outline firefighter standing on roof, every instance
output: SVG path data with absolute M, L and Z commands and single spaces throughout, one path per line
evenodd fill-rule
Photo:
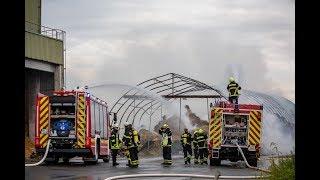
M 197 134 L 197 141 L 196 139 L 198 146 L 199 150 L 200 162 L 202 165 L 203 163 L 207 164 L 207 161 L 204 161 L 204 156 L 206 151 L 207 145 L 207 138 L 208 138 L 206 133 L 200 128 Z M 206 157 L 205 159 L 207 159 Z
M 133 129 L 132 125 L 128 123 L 126 123 L 125 126 L 125 132 L 123 137 L 123 141 L 129 152 L 127 153 L 128 162 L 127 166 L 132 167 L 138 167 L 139 163 L 138 158 L 138 147 L 140 144 L 140 137 L 138 133 L 135 129 Z
M 115 166 L 120 165 L 116 162 L 116 158 L 119 152 L 119 150 L 121 147 L 122 143 L 119 137 L 119 129 L 118 125 L 114 125 L 112 128 L 111 137 L 109 139 L 109 147 L 111 150 L 113 166 Z
M 199 163 L 198 159 L 199 161 L 199 151 L 197 142 L 197 138 L 198 128 L 196 128 L 193 135 L 193 144 L 194 158 L 194 164 L 198 164 Z
M 191 145 L 192 139 L 192 135 L 189 133 L 187 127 L 186 129 L 185 127 L 184 132 L 181 136 L 181 140 L 180 141 L 182 145 L 184 154 L 184 158 L 185 164 L 191 163 L 192 150 Z
M 229 78 L 229 83 L 227 87 L 227 89 L 229 92 L 229 100 L 231 103 L 238 104 L 238 100 L 239 94 L 240 96 L 239 90 L 241 90 L 241 87 L 237 84 L 239 83 L 236 83 L 234 78 L 232 77 Z
M 164 162 L 161 164 L 167 165 L 171 165 L 172 163 L 171 151 L 172 139 L 171 140 L 172 133 L 168 125 L 166 124 L 164 124 L 159 130 L 159 134 L 162 135 L 162 145 L 161 143 L 163 150 L 163 154 Z

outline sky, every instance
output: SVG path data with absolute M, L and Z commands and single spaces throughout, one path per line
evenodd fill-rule
M 66 63 L 67 73 L 66 78 L 67 88 L 73 88 L 79 86 L 108 83 L 116 83 L 134 85 L 152 77 L 172 72 L 193 78 L 211 85 L 219 85 L 226 86 L 229 75 L 234 74 L 243 88 L 260 92 L 277 94 L 295 102 L 295 5 L 293 0 L 96 0 L 92 1 L 84 0 L 42 0 L 42 25 L 66 31 Z

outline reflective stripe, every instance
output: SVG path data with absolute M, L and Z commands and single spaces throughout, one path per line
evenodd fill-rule
M 135 165 L 139 165 L 139 164 L 138 160 L 135 160 L 130 162 L 132 163 L 130 164 Z
M 163 133 L 162 135 L 163 139 L 162 142 L 162 146 L 168 146 L 168 142 L 169 136 L 168 138 L 167 134 Z
M 182 134 L 181 139 L 182 139 L 182 143 L 185 144 L 190 144 L 187 142 L 188 134 Z
M 238 96 L 239 95 L 239 91 L 238 88 L 230 88 L 229 91 L 229 96 L 233 97 L 234 96 Z M 233 94 L 232 92 L 231 94 L 231 90 L 234 90 Z
M 111 148 L 112 149 L 120 149 L 121 143 L 119 141 L 119 134 L 112 134 L 111 139 L 111 144 L 110 142 Z
M 138 133 L 135 129 L 133 132 L 133 139 L 135 144 L 138 145 L 140 143 L 139 140 Z

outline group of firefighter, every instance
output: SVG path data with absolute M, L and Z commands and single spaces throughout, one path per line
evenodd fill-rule
M 119 134 L 119 129 L 118 125 L 113 125 L 111 135 L 109 141 L 109 147 L 111 151 L 113 166 L 119 165 L 116 161 L 117 156 L 121 150 L 125 150 L 124 153 L 128 160 L 127 166 L 132 167 L 138 167 L 139 163 L 138 159 L 138 155 L 140 142 L 140 137 L 137 130 L 133 129 L 132 124 L 126 122 L 124 126 L 125 126 L 125 131 L 122 140 L 120 139 Z M 207 159 L 209 154 L 207 145 L 207 141 L 208 137 L 206 133 L 203 129 L 199 128 L 195 129 L 192 135 L 187 128 L 185 128 L 180 140 L 181 144 L 183 148 L 184 156 L 184 160 L 185 164 L 191 164 L 192 154 L 194 154 L 194 164 L 208 164 Z M 163 165 L 171 165 L 172 163 L 171 149 L 172 143 L 172 133 L 167 123 L 162 126 L 159 130 L 159 133 L 162 137 L 161 145 L 163 154 Z M 238 102 L 238 98 L 240 94 L 241 87 L 236 83 L 234 78 L 230 76 L 229 81 L 227 88 L 229 92 L 229 101 L 235 104 L 237 109 Z
M 124 134 L 122 140 L 120 139 L 119 134 L 119 128 L 117 124 L 113 126 L 111 131 L 111 135 L 109 139 L 109 147 L 111 151 L 113 166 L 116 166 L 120 164 L 116 162 L 117 155 L 121 152 L 119 151 L 123 148 L 125 153 L 124 153 L 128 160 L 128 162 L 127 166 L 132 167 L 138 167 L 139 163 L 138 158 L 138 154 L 140 142 L 140 135 L 137 133 L 139 132 L 132 127 L 132 126 L 133 125 L 126 122 L 124 126 L 125 128 Z
M 117 125 L 113 125 L 111 135 L 109 141 L 109 148 L 111 149 L 112 161 L 114 167 L 120 164 L 117 161 L 117 156 L 120 152 L 120 150 L 124 150 L 124 153 L 128 160 L 127 166 L 132 167 L 138 167 L 139 163 L 138 156 L 140 141 L 140 136 L 137 131 L 133 128 L 131 124 L 127 123 L 125 125 L 125 131 L 122 139 L 120 139 L 119 134 L 119 128 Z M 200 128 L 195 129 L 193 136 L 186 127 L 181 136 L 180 142 L 183 148 L 184 156 L 184 160 L 185 164 L 191 164 L 192 154 L 194 154 L 194 164 L 207 164 L 208 151 L 207 142 L 208 137 L 205 131 Z M 172 163 L 171 149 L 172 143 L 172 133 L 167 123 L 162 126 L 159 130 L 159 133 L 162 137 L 161 145 L 163 154 L 163 165 L 171 165 Z

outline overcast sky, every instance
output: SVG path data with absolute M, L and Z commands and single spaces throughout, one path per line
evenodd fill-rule
M 228 76 L 233 72 L 238 73 L 242 88 L 281 95 L 295 102 L 295 8 L 294 1 L 290 0 L 91 0 L 42 0 L 42 24 L 51 27 L 65 30 L 67 34 L 67 88 L 73 88 L 77 86 L 106 83 L 137 84 L 137 83 L 155 76 L 171 72 L 181 74 L 204 82 L 210 85 L 226 85 Z

